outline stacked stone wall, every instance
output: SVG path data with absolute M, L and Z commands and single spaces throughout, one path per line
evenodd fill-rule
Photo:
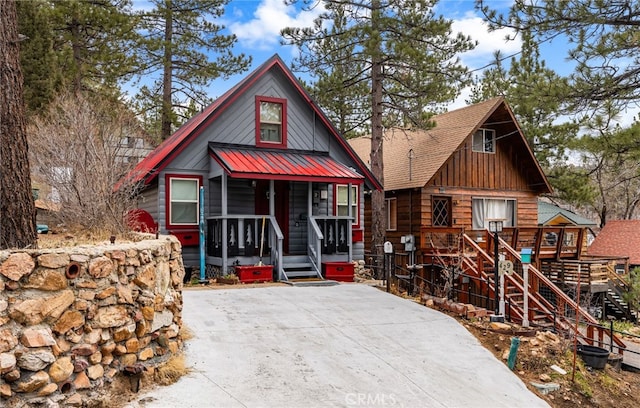
M 0 251 L 0 405 L 56 403 L 63 406 L 81 406 L 87 394 L 108 386 L 118 375 L 135 375 L 166 360 L 181 349 L 182 343 L 180 336 L 184 269 L 180 244 L 175 237 L 162 237 L 135 242 L 52 249 Z

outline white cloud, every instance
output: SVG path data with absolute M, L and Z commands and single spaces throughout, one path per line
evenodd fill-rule
M 503 57 L 508 57 L 521 51 L 521 39 L 506 41 L 507 35 L 512 36 L 514 30 L 508 29 L 502 29 L 489 32 L 487 23 L 480 17 L 473 12 L 467 12 L 464 17 L 452 21 L 452 30 L 454 34 L 460 32 L 470 37 L 479 43 L 476 48 L 460 55 L 461 62 L 470 68 L 470 70 L 478 70 L 474 74 L 480 75 L 482 70 L 490 64 L 494 62 L 494 53 L 499 50 Z M 467 105 L 466 100 L 470 98 L 471 94 L 471 88 L 464 88 L 458 98 L 448 106 L 449 110 L 460 108 Z M 504 64 L 507 68 L 510 62 L 510 58 L 504 61 Z
M 284 4 L 283 0 L 262 0 L 256 9 L 251 20 L 229 24 L 230 31 L 236 35 L 241 46 L 252 49 L 265 50 L 271 49 L 280 43 L 280 30 L 286 27 L 302 27 L 311 26 L 314 20 L 324 8 L 317 7 L 310 11 L 305 11 L 297 9 L 294 5 L 289 6 Z
M 512 36 L 514 31 L 510 29 L 502 29 L 489 32 L 487 23 L 480 17 L 472 12 L 468 12 L 463 18 L 452 21 L 452 29 L 454 33 L 460 32 L 471 37 L 474 40 L 478 41 L 478 44 L 474 50 L 461 54 L 460 57 L 463 62 L 472 69 L 478 69 L 492 62 L 495 51 L 500 50 L 502 55 L 506 57 L 514 54 L 520 52 L 522 43 L 520 39 L 508 41 L 506 39 L 507 35 Z

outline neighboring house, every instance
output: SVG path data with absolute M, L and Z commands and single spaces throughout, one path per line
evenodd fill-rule
M 540 200 L 538 203 L 538 224 L 541 226 L 565 226 L 569 225 L 576 226 L 582 226 L 592 228 L 596 227 L 597 223 L 592 220 L 581 216 L 569 210 L 560 207 L 554 204 Z
M 585 241 L 584 239 L 583 245 L 587 246 L 592 243 L 595 236 L 592 230 L 597 227 L 597 223 L 591 220 L 581 216 L 571 211 L 545 201 L 539 200 L 538 203 L 538 222 L 539 226 L 576 226 L 586 228 Z M 565 240 L 572 240 L 576 237 L 572 235 L 565 236 Z
M 322 261 L 348 262 L 364 258 L 363 219 L 365 190 L 382 188 L 279 57 L 275 55 L 227 92 L 186 123 L 139 163 L 130 175 L 132 181 L 145 183 L 139 202 L 139 209 L 147 212 L 159 226 L 161 232 L 175 234 L 183 245 L 183 259 L 186 266 L 199 266 L 199 208 L 201 203 L 206 220 L 206 268 L 220 275 L 233 271 L 233 265 L 253 265 L 267 263 L 274 266 L 277 279 L 286 280 L 294 276 L 319 276 Z
M 605 225 L 588 248 L 587 252 L 589 256 L 600 257 L 617 257 L 622 259 L 627 258 L 629 268 L 640 267 L 640 220 L 609 220 Z M 623 268 L 622 263 L 618 267 Z
M 505 228 L 516 227 L 536 227 L 538 223 L 538 196 L 551 192 L 551 187 L 527 143 L 509 107 L 503 98 L 499 97 L 433 117 L 436 126 L 429 130 L 386 129 L 383 146 L 384 168 L 384 184 L 387 219 L 387 239 L 396 245 L 400 244 L 402 235 L 419 235 L 422 228 L 462 228 L 468 233 L 476 229 L 480 240 L 490 220 L 502 220 Z M 359 137 L 348 141 L 362 159 L 367 162 L 370 152 L 370 137 Z M 365 230 L 369 232 L 371 219 L 366 219 Z M 428 244 L 423 242 L 418 245 L 423 247 Z
M 120 139 L 118 145 L 113 147 L 116 153 L 116 160 L 123 163 L 137 163 L 149 154 L 154 148 L 152 144 L 144 138 L 140 137 L 128 136 Z

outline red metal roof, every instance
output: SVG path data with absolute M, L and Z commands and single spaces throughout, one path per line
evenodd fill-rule
M 588 249 L 588 255 L 619 257 L 629 257 L 629 261 L 631 265 L 640 265 L 640 220 L 611 220 L 607 222 Z
M 364 176 L 325 155 L 306 152 L 295 152 L 283 150 L 249 149 L 238 147 L 221 147 L 212 143 L 209 147 L 211 155 L 232 178 L 277 179 L 304 181 L 318 181 L 361 184 L 364 180 Z

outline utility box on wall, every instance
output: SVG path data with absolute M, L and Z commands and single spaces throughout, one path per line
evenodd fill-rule
M 405 245 L 405 249 L 404 250 L 408 252 L 415 251 L 415 236 L 413 235 L 405 235 L 401 236 L 401 243 Z

